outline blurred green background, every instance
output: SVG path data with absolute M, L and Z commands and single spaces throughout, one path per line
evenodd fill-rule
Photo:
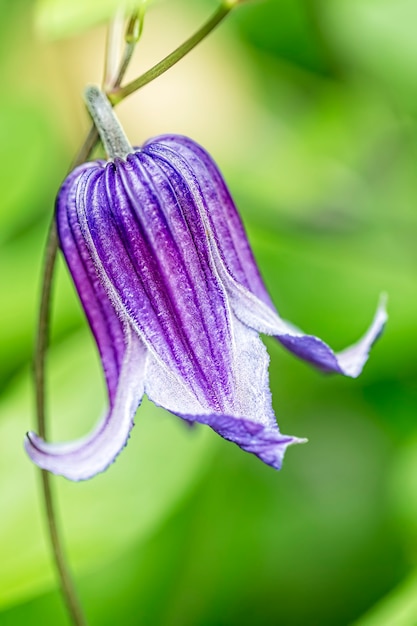
M 120 116 L 134 144 L 163 132 L 185 133 L 204 144 L 220 165 L 236 199 L 268 287 L 282 315 L 339 349 L 358 338 L 371 320 L 380 291 L 389 293 L 389 324 L 358 381 L 324 376 L 286 354 L 280 346 L 267 338 L 274 405 L 282 432 L 309 438 L 309 444 L 291 449 L 279 474 L 203 427 L 189 431 L 174 417 L 146 403 L 139 410 L 133 435 L 125 451 L 107 472 L 82 485 L 54 480 L 67 549 L 90 625 L 253 626 L 415 626 L 417 622 L 417 384 L 416 372 L 417 258 L 417 3 L 413 0 L 266 0 L 245 3 L 212 36 L 174 69 L 119 106 Z M 2 302 L 0 310 L 0 625 L 68 624 L 56 584 L 44 528 L 37 473 L 23 453 L 24 432 L 35 425 L 30 372 L 43 246 L 56 192 L 89 124 L 80 98 L 84 84 L 101 80 L 106 19 L 118 2 L 85 0 L 0 0 L 0 243 Z M 65 268 L 58 263 L 49 380 L 53 438 L 67 438 L 87 433 L 106 404 L 96 352 Z M 150 7 L 130 78 L 157 61 L 192 33 L 216 7 L 215 1 L 155 1 Z

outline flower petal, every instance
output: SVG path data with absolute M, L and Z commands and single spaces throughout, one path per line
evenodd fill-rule
M 283 435 L 279 431 L 272 408 L 268 374 L 269 357 L 265 347 L 259 338 L 257 333 L 233 316 L 232 321 L 234 350 L 232 367 L 236 378 L 233 401 L 230 405 L 228 414 L 208 412 L 204 406 L 199 406 L 194 397 L 183 387 L 178 382 L 171 372 L 165 370 L 150 354 L 146 375 L 145 392 L 154 403 L 161 406 L 187 421 L 207 424 L 224 438 L 237 444 L 243 449 L 256 455 L 264 462 L 279 470 L 286 447 L 294 443 L 301 443 L 305 440 Z
M 244 287 L 236 282 L 228 273 L 221 260 L 217 254 L 217 267 L 228 292 L 230 303 L 236 316 L 244 323 L 262 333 L 273 336 L 292 353 L 315 366 L 322 371 L 339 373 L 354 378 L 359 376 L 368 358 L 371 347 L 382 333 L 387 319 L 385 294 L 381 296 L 373 321 L 363 337 L 355 344 L 338 353 L 334 352 L 327 344 L 317 337 L 306 334 L 288 322 L 279 317 L 278 313 L 266 305 Z
M 105 374 L 109 397 L 109 412 L 94 431 L 85 438 L 69 443 L 48 444 L 34 434 L 29 433 L 25 443 L 26 450 L 33 461 L 43 468 L 73 480 L 86 479 L 103 470 L 111 463 L 126 443 L 132 426 L 134 415 L 143 395 L 146 350 L 142 342 L 132 331 L 128 324 L 117 315 L 106 290 L 100 280 L 79 224 L 77 206 L 89 179 L 98 175 L 102 169 L 100 165 L 89 163 L 75 170 L 65 181 L 57 200 L 57 221 L 60 243 L 98 346 Z
M 246 287 L 264 302 L 272 306 L 272 302 L 261 277 L 251 249 L 239 214 L 230 193 L 216 164 L 204 148 L 187 137 L 178 135 L 164 135 L 152 139 L 145 143 L 143 150 L 153 156 L 165 161 L 169 168 L 174 167 L 187 183 L 201 214 L 206 219 L 225 265 L 235 280 Z
M 229 309 L 225 291 L 217 275 L 212 259 L 204 224 L 187 198 L 188 190 L 186 185 L 174 190 L 169 180 L 147 155 L 140 152 L 129 156 L 127 162 L 109 163 L 99 175 L 90 176 L 85 187 L 77 196 L 77 219 L 102 282 L 106 285 L 113 305 L 122 317 L 128 319 L 149 350 L 169 369 L 182 379 L 198 400 L 210 410 L 221 410 L 231 389 Z
M 201 214 L 208 224 L 212 234 L 211 244 L 216 266 L 222 281 L 226 288 L 236 315 L 251 327 L 266 334 L 273 335 L 290 351 L 324 371 L 335 372 L 354 377 L 359 375 L 368 357 L 371 346 L 382 332 L 387 318 L 385 307 L 385 297 L 381 299 L 372 324 L 361 340 L 354 345 L 339 353 L 335 353 L 327 344 L 317 337 L 306 334 L 280 318 L 266 291 L 255 262 L 242 224 L 234 203 L 218 169 L 208 153 L 200 146 L 186 137 L 168 135 L 155 138 L 147 143 L 144 148 L 154 155 L 165 159 L 168 164 L 177 168 L 188 185 Z
M 68 443 L 47 443 L 33 433 L 28 433 L 25 443 L 26 450 L 31 459 L 40 467 L 58 475 L 62 475 L 73 481 L 85 480 L 105 470 L 113 461 L 126 444 L 133 424 L 133 419 L 143 395 L 144 372 L 146 361 L 146 350 L 142 342 L 128 326 L 126 332 L 126 348 L 113 405 L 110 411 L 91 434 L 84 438 Z
M 274 429 L 267 428 L 257 423 L 247 419 L 226 415 L 213 414 L 211 415 L 182 415 L 177 413 L 177 415 L 185 420 L 208 425 L 216 432 L 225 439 L 235 443 L 244 450 L 255 455 L 265 463 L 277 469 L 281 469 L 283 458 L 287 447 L 294 444 L 305 443 L 307 440 L 281 434 L 278 428 Z
M 100 281 L 87 244 L 80 227 L 77 211 L 77 205 L 91 177 L 97 178 L 102 170 L 102 164 L 88 163 L 73 171 L 64 183 L 57 198 L 56 213 L 58 233 L 60 244 L 99 350 L 107 384 L 110 404 L 113 402 L 117 387 L 122 362 L 124 358 L 125 346 L 125 333 L 123 323 L 116 313 L 106 290 Z

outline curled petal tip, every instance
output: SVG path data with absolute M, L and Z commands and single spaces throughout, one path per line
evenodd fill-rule
M 286 451 L 290 446 L 294 445 L 307 443 L 309 439 L 290 436 L 283 436 L 278 448 L 274 447 L 276 446 L 265 445 L 264 449 L 259 450 L 259 452 L 254 451 L 255 454 L 265 463 L 278 470 L 281 469 Z M 250 452 L 252 451 L 248 448 L 244 448 Z
M 222 280 L 226 286 L 230 303 L 236 317 L 247 326 L 261 333 L 273 336 L 286 348 L 295 355 L 321 370 L 325 372 L 336 373 L 355 378 L 360 374 L 368 358 L 371 347 L 381 334 L 383 330 L 387 319 L 386 304 L 386 294 L 381 295 L 375 316 L 369 329 L 359 341 L 349 348 L 337 353 L 326 343 L 318 337 L 307 334 L 279 316 L 273 305 L 260 297 L 253 288 L 249 288 L 237 280 L 227 268 L 220 255 L 215 253 L 215 263 Z
M 341 373 L 354 378 L 358 377 L 362 370 L 368 358 L 371 347 L 382 334 L 384 330 L 388 317 L 386 309 L 387 301 L 387 293 L 382 293 L 379 299 L 379 303 L 373 320 L 369 328 L 363 337 L 355 344 L 344 350 L 336 355 L 340 367 Z
M 380 298 L 378 306 L 371 325 L 361 339 L 351 346 L 340 352 L 336 353 L 323 341 L 317 337 L 309 335 L 296 331 L 276 335 L 277 339 L 288 349 L 299 357 L 309 362 L 325 372 L 341 374 L 345 376 L 355 378 L 359 376 L 368 359 L 371 347 L 382 334 L 388 317 L 386 310 L 386 297 L 384 293 Z
M 34 433 L 29 432 L 25 440 L 25 448 L 28 455 L 35 464 L 42 469 L 76 482 L 86 480 L 106 470 L 115 460 L 119 452 L 127 442 L 120 443 L 120 449 L 110 451 L 104 446 L 99 450 L 95 449 L 92 440 L 81 440 L 70 443 L 57 443 L 51 444 L 46 442 Z
M 291 437 L 291 441 L 287 444 L 290 445 L 305 444 L 309 442 L 308 438 L 305 438 Z
M 68 443 L 54 443 L 46 442 L 35 433 L 29 432 L 25 440 L 25 448 L 30 458 L 41 468 L 74 481 L 86 480 L 103 471 L 113 462 L 126 444 L 133 426 L 133 418 L 143 396 L 143 372 L 146 360 L 146 350 L 140 340 L 126 326 L 126 346 L 114 400 L 108 413 L 91 433 L 85 437 Z
M 99 463 L 93 458 L 82 458 L 82 447 L 81 442 L 63 443 L 47 443 L 35 433 L 29 432 L 26 436 L 24 444 L 26 452 L 33 462 L 42 469 L 57 475 L 61 475 L 70 480 L 77 481 L 85 480 L 105 470 L 115 457 L 108 459 L 104 462 Z

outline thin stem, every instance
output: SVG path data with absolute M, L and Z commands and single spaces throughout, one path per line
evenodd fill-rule
M 122 81 L 132 57 L 134 51 L 143 31 L 144 15 L 144 6 L 142 5 L 131 17 L 129 21 L 125 37 L 126 43 L 123 56 L 120 65 L 119 71 L 113 83 L 113 90 L 119 87 Z
M 85 89 L 84 98 L 87 107 L 97 129 L 104 148 L 109 158 L 114 159 L 118 158 L 127 160 L 127 156 L 133 152 L 133 148 L 129 142 L 123 128 L 115 114 L 114 110 L 104 92 L 94 85 L 90 85 Z
M 53 219 L 50 225 L 45 251 L 43 277 L 36 341 L 34 357 L 34 372 L 36 396 L 36 400 L 37 422 L 39 434 L 42 438 L 46 439 L 45 393 L 45 369 L 46 353 L 48 341 L 48 331 L 50 319 L 50 304 L 52 289 L 54 269 L 57 255 L 58 245 L 58 240 L 55 220 Z
M 180 60 L 208 35 L 228 14 L 236 4 L 232 2 L 225 3 L 220 6 L 216 12 L 198 31 L 175 50 L 152 68 L 136 79 L 123 87 L 113 90 L 108 93 L 108 98 L 113 105 L 118 103 L 129 95 L 141 88 L 168 70 Z
M 45 252 L 41 296 L 34 359 L 34 373 L 36 400 L 37 426 L 39 434 L 43 439 L 47 438 L 45 402 L 45 370 L 51 312 L 51 300 L 54 272 L 58 249 L 58 238 L 56 224 L 53 216 L 49 229 Z M 61 535 L 59 531 L 52 490 L 50 474 L 44 470 L 40 470 L 46 515 L 49 533 L 49 538 L 54 559 L 60 582 L 61 591 L 70 616 L 75 626 L 86 626 L 86 621 L 84 617 L 66 560 Z M 87 159 L 95 146 L 98 138 L 98 134 L 90 131 L 72 167 L 79 165 Z
M 42 484 L 50 541 L 53 554 L 60 581 L 62 594 L 70 616 L 75 626 L 87 626 L 87 625 L 73 582 L 66 560 L 62 544 L 61 535 L 58 529 L 50 476 L 49 472 L 45 470 L 41 470 Z
M 48 340 L 48 331 L 50 319 L 50 305 L 53 281 L 53 277 L 58 247 L 58 241 L 56 225 L 53 218 L 49 229 L 45 253 L 43 280 L 39 313 L 37 338 L 35 347 L 34 366 L 36 397 L 37 421 L 39 434 L 43 439 L 47 437 L 45 407 L 45 370 L 46 352 Z M 86 624 L 64 556 L 64 552 L 57 525 L 57 520 L 51 488 L 51 482 L 49 473 L 41 469 L 42 486 L 51 546 L 61 585 L 62 594 L 73 622 L 76 626 L 82 626 Z
M 99 140 L 99 135 L 96 126 L 93 124 L 90 129 L 85 141 L 82 146 L 73 162 L 71 166 L 70 171 L 79 165 L 83 163 L 88 160 L 97 144 Z
M 54 218 L 50 225 L 46 247 L 43 278 L 34 363 L 38 431 L 40 436 L 45 439 L 47 434 L 45 408 L 45 365 L 51 307 L 50 307 L 54 270 L 57 255 L 58 245 L 57 229 Z M 62 594 L 70 616 L 75 626 L 85 626 L 86 622 L 71 577 L 66 561 L 61 536 L 58 529 L 57 519 L 52 492 L 50 473 L 44 470 L 40 470 L 46 515 L 52 552 L 59 578 Z

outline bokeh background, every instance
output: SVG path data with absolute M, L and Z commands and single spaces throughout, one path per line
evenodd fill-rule
M 176 67 L 119 106 L 120 117 L 135 145 L 160 132 L 185 133 L 204 144 L 219 164 L 237 202 L 265 280 L 281 315 L 340 349 L 357 339 L 371 320 L 381 290 L 389 293 L 389 324 L 358 381 L 321 375 L 292 357 L 271 339 L 265 339 L 271 356 L 270 375 L 274 405 L 282 432 L 310 438 L 307 445 L 290 448 L 280 474 L 203 427 L 188 430 L 178 419 L 144 402 L 128 446 L 109 471 L 82 485 L 53 480 L 68 553 L 88 619 L 91 625 L 204 626 L 346 626 L 415 626 L 417 622 L 417 385 L 416 373 L 417 155 L 417 5 L 415 0 L 254 0 L 237 9 L 219 29 Z M 30 371 L 44 241 L 57 189 L 89 125 L 80 97 L 84 84 L 101 80 L 106 21 L 116 1 L 70 0 L 0 0 L 0 281 L 0 625 L 68 625 L 56 583 L 44 527 L 38 477 L 22 449 L 24 432 L 35 425 Z M 66 270 L 59 261 L 55 291 L 48 403 L 53 438 L 62 439 L 87 433 L 106 404 L 98 358 Z M 191 34 L 216 7 L 216 0 L 155 0 L 150 6 L 130 77 L 151 66 Z

